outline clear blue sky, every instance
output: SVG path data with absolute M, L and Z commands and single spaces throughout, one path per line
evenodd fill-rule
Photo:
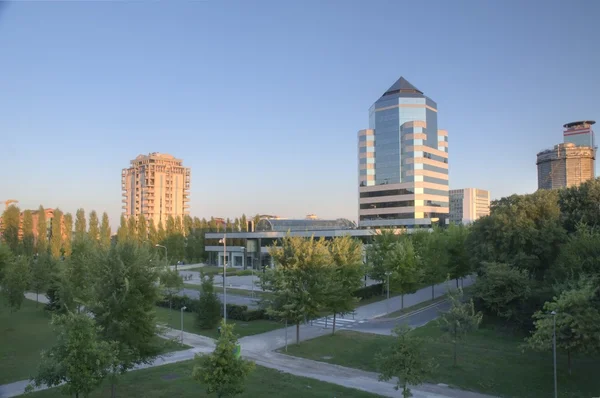
M 79 207 L 107 211 L 116 224 L 121 207 L 120 172 L 137 155 L 156 151 L 174 154 L 192 168 L 191 215 L 203 217 L 263 213 L 296 216 L 315 213 L 320 216 L 357 218 L 357 131 L 368 126 L 368 108 L 401 74 L 439 104 L 439 127 L 449 130 L 451 188 L 476 187 L 491 190 L 493 198 L 536 190 L 535 153 L 562 141 L 562 123 L 583 119 L 600 120 L 600 1 L 594 1 L 317 1 L 258 1 L 15 2 L 0 9 L 0 199 L 17 198 L 24 209 L 42 205 L 72 211 Z

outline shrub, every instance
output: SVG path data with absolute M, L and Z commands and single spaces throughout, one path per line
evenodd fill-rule
M 376 284 L 361 288 L 356 290 L 353 294 L 356 297 L 362 300 L 365 300 L 375 296 L 381 295 L 383 290 L 383 284 L 381 283 L 377 283 L 379 284 Z

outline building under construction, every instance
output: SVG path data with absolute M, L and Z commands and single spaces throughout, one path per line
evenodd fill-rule
M 568 187 L 577 186 L 591 179 L 595 178 L 595 149 L 587 146 L 577 146 L 573 143 L 564 143 L 553 146 L 554 148 L 543 151 L 537 154 L 538 182 L 538 189 L 554 189 Z

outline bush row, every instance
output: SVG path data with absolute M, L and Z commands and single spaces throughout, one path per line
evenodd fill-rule
M 381 283 L 377 283 L 379 284 L 374 284 L 366 287 L 362 287 L 362 288 L 356 290 L 353 295 L 358 298 L 362 300 L 368 299 L 372 297 L 382 295 L 383 289 L 383 284 Z
M 227 318 L 229 319 L 242 321 L 246 322 L 263 319 L 270 319 L 265 310 L 263 309 L 248 309 L 246 305 L 227 304 Z M 198 312 L 199 300 L 191 298 L 187 296 L 173 296 L 171 304 L 173 309 L 179 310 L 181 308 L 185 306 L 186 307 L 185 312 Z M 167 298 L 158 302 L 157 305 L 164 308 L 169 308 L 169 300 Z

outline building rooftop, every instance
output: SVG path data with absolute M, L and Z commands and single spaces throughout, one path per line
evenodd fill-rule
M 299 231 L 337 230 L 344 230 L 355 229 L 356 227 L 355 223 L 346 219 L 341 218 L 334 220 L 312 219 L 261 219 L 257 224 L 255 228 L 256 232 L 276 232 Z
M 595 124 L 596 122 L 592 120 L 586 120 L 582 121 L 579 121 L 567 123 L 568 124 L 563 125 L 564 128 L 571 128 L 580 126 L 591 125 Z
M 417 94 L 421 96 L 423 95 L 423 92 L 419 90 L 409 82 L 403 77 L 400 77 L 383 95 L 383 96 L 399 94 L 404 94 L 402 93 L 411 94 Z

